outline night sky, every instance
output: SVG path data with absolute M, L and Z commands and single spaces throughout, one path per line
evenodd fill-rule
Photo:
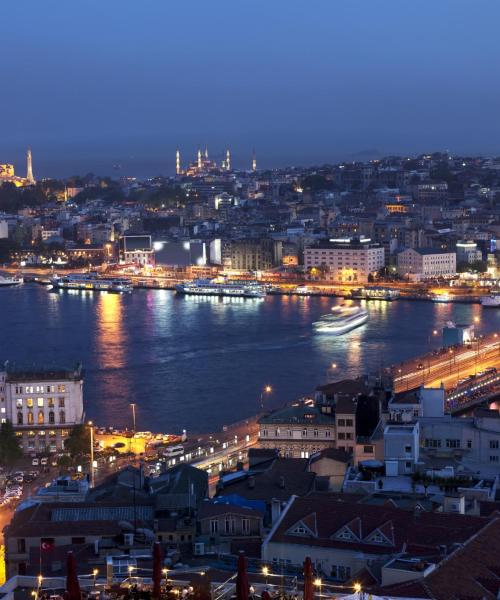
M 500 153 L 500 1 L 492 0 L 132 0 L 16 0 L 3 7 L 0 19 L 0 111 L 0 162 L 13 162 L 23 175 L 25 148 L 32 145 L 36 176 L 87 173 L 149 175 L 173 173 L 175 147 L 181 148 L 183 161 L 194 158 L 197 147 L 207 145 L 214 156 L 230 146 L 235 167 L 250 167 L 252 148 L 256 149 L 259 167 L 312 164 L 366 158 L 389 153 L 411 153 L 447 149 L 455 153 Z M 122 171 L 113 170 L 114 163 L 122 165 Z

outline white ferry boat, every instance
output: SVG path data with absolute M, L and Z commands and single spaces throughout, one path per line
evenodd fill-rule
M 196 280 L 186 282 L 176 285 L 176 292 L 183 295 L 218 296 L 240 297 L 249 298 L 263 298 L 267 295 L 265 287 L 255 282 L 226 281 L 222 282 L 218 282 L 214 280 L 206 279 L 194 279 Z
M 133 288 L 130 280 L 126 279 L 101 277 L 96 273 L 74 273 L 59 277 L 57 276 L 51 279 L 52 289 L 73 290 L 102 291 L 116 293 L 120 293 L 131 292 Z
M 360 306 L 350 306 L 342 305 L 333 307 L 331 313 L 327 315 L 323 315 L 320 320 L 313 323 L 314 329 L 320 333 L 326 333 L 334 335 L 341 335 L 349 331 L 366 323 L 368 319 L 368 312 Z
M 10 277 L 0 276 L 0 287 L 4 287 L 21 285 L 24 281 L 22 277 L 17 275 Z
M 491 294 L 491 295 L 481 298 L 481 305 L 485 307 L 500 307 L 500 294 Z
M 377 286 L 366 288 L 361 288 L 351 291 L 351 298 L 359 299 L 372 300 L 377 300 L 392 301 L 397 299 L 400 295 L 400 291 L 397 289 L 383 287 Z

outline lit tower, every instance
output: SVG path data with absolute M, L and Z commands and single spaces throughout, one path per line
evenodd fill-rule
M 31 185 L 35 185 L 36 181 L 33 175 L 32 164 L 32 153 L 30 148 L 28 148 L 26 158 L 27 156 L 27 174 L 26 178 L 28 182 Z
M 206 144 L 205 151 L 205 158 L 207 161 L 209 156 L 208 153 L 208 147 Z
M 229 171 L 231 170 L 231 161 L 229 148 L 226 152 L 226 158 L 225 162 L 226 166 L 226 170 Z
M 178 176 L 181 172 L 180 153 L 180 152 L 178 149 L 176 152 L 176 173 Z
M 198 150 L 198 154 L 197 161 L 198 169 L 201 169 L 202 167 L 202 154 L 200 149 Z
M 256 157 L 255 150 L 253 151 L 252 166 L 252 171 L 255 172 L 257 171 L 257 162 Z

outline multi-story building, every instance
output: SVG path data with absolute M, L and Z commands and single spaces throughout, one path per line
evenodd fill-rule
M 223 260 L 224 266 L 235 270 L 250 271 L 267 270 L 281 265 L 282 255 L 282 242 L 266 238 L 256 239 L 236 240 L 228 243 L 225 249 Z
M 377 273 L 384 265 L 384 248 L 378 244 L 371 243 L 369 239 L 356 239 L 347 238 L 343 239 L 335 239 L 304 249 L 304 266 L 308 269 L 317 269 L 324 270 L 326 275 L 332 280 L 340 282 L 355 282 L 364 283 L 368 281 L 369 276 Z
M 397 255 L 397 271 L 400 276 L 415 280 L 452 276 L 456 275 L 456 253 L 451 251 L 444 251 L 432 248 L 408 248 Z
M 329 447 L 335 447 L 335 416 L 330 407 L 322 406 L 315 406 L 300 400 L 298 404 L 274 411 L 262 417 L 259 421 L 259 447 L 279 450 L 282 456 L 290 458 L 307 458 L 317 452 Z
M 126 235 L 119 238 L 119 254 L 121 263 L 131 263 L 140 266 L 154 265 L 154 250 L 150 235 Z
M 24 368 L 11 364 L 7 361 L 0 368 L 0 414 L 2 422 L 9 420 L 13 425 L 19 438 L 24 452 L 29 453 L 55 452 L 63 448 L 64 440 L 72 426 L 82 423 L 84 417 L 83 400 L 83 379 L 82 368 L 79 363 L 74 369 L 43 369 Z
M 478 248 L 477 243 L 469 240 L 470 241 L 458 241 L 456 245 L 457 263 L 467 263 L 471 264 L 477 262 L 482 261 L 482 252 Z

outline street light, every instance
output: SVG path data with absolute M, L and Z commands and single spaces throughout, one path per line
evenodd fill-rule
M 93 575 L 93 586 L 95 590 L 96 584 L 96 579 L 99 572 L 99 570 L 98 569 L 94 569 L 92 573 Z
M 322 581 L 320 578 L 316 578 L 314 581 L 314 585 L 319 588 L 319 598 L 321 598 L 321 591 Z
M 355 582 L 353 588 L 354 586 L 354 592 L 360 595 L 361 595 L 362 589 L 362 587 L 360 583 L 359 582 Z
M 272 388 L 270 385 L 266 385 L 261 392 L 260 398 L 261 410 L 265 409 L 264 408 L 264 394 L 266 394 L 268 395 L 272 393 Z
M 92 489 L 95 485 L 94 462 L 94 439 L 93 422 L 89 420 L 88 426 L 89 424 L 90 432 L 90 471 L 91 479 L 90 483 Z
M 265 565 L 262 569 L 262 573 L 265 577 L 265 584 L 267 588 L 268 582 L 269 568 L 266 566 Z

